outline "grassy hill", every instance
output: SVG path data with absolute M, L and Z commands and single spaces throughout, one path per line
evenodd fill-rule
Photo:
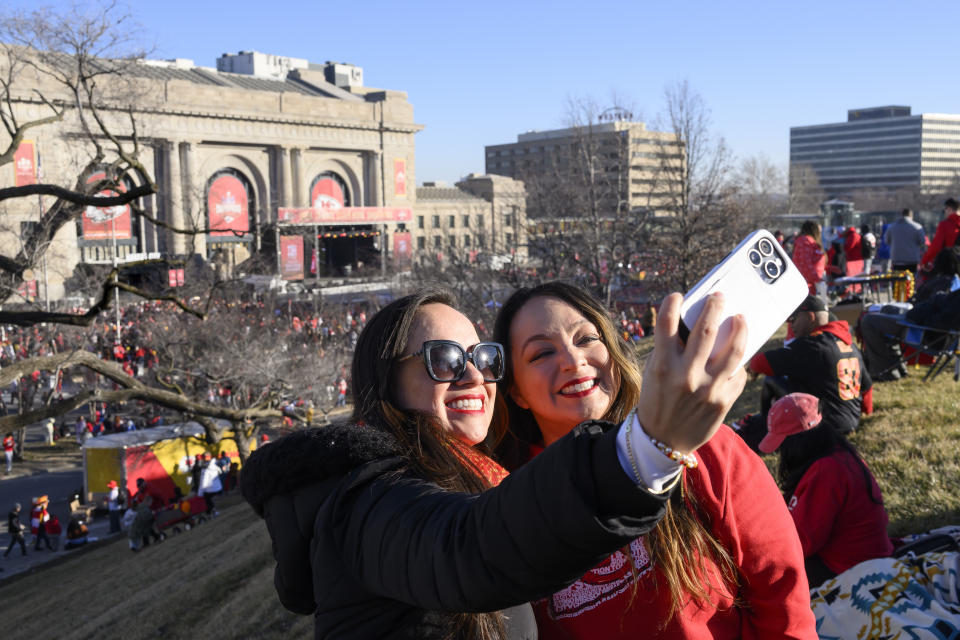
M 266 527 L 235 495 L 221 501 L 221 517 L 137 553 L 130 553 L 125 538 L 73 552 L 62 561 L 0 582 L 0 602 L 4 602 L 4 625 L 15 637 L 100 638 L 273 638 L 310 637 L 313 617 L 292 615 L 281 607 L 272 586 L 273 559 Z M 881 487 L 891 519 L 890 532 L 895 535 L 924 530 L 948 523 L 960 523 L 960 387 L 947 373 L 932 383 L 921 383 L 922 369 L 907 379 L 875 387 L 875 414 L 865 418 L 853 439 L 869 463 Z M 733 418 L 757 409 L 760 383 L 753 381 L 731 413 Z

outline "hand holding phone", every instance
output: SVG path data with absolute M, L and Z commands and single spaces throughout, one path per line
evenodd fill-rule
M 765 230 L 759 230 L 752 233 L 685 295 L 681 308 L 680 335 L 685 341 L 690 328 L 695 325 L 702 312 L 707 296 L 720 291 L 724 297 L 724 304 L 715 345 L 725 344 L 730 334 L 732 318 L 739 314 L 745 318 L 747 325 L 747 345 L 740 365 L 745 364 L 784 322 L 808 294 L 808 286 L 802 275 L 770 232 Z
M 721 343 L 717 330 L 724 311 L 723 295 L 708 295 L 702 306 L 702 312 L 685 342 L 680 337 L 680 309 L 683 299 L 678 292 L 666 297 L 662 303 L 654 338 L 655 347 L 646 364 L 636 415 L 646 433 L 683 454 L 690 453 L 709 441 L 742 391 L 746 380 L 746 370 L 738 364 L 746 342 L 746 321 L 741 315 L 730 318 L 729 336 Z

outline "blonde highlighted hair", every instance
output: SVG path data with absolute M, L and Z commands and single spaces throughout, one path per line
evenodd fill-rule
M 504 345 L 508 364 L 504 378 L 501 382 L 497 402 L 505 404 L 511 438 L 506 439 L 503 458 L 508 467 L 520 463 L 517 445 L 525 443 L 542 444 L 542 436 L 532 413 L 514 403 L 507 393 L 514 381 L 513 361 L 511 357 L 510 325 L 519 310 L 534 298 L 555 298 L 567 303 L 595 325 L 618 371 L 620 380 L 619 388 L 603 419 L 615 423 L 622 423 L 639 401 L 642 375 L 633 349 L 618 332 L 608 310 L 589 293 L 573 285 L 555 280 L 532 288 L 518 289 L 503 305 L 495 323 L 494 340 Z M 706 561 L 712 561 L 723 588 L 733 595 L 736 604 L 741 575 L 730 553 L 712 533 L 712 523 L 699 506 L 688 480 L 685 476 L 680 487 L 668 504 L 665 517 L 645 539 L 653 564 L 663 577 L 670 594 L 671 605 L 668 619 L 679 613 L 688 596 L 700 604 L 718 606 L 717 594 L 709 579 Z

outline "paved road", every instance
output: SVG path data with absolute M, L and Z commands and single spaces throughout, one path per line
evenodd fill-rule
M 63 549 L 64 536 L 62 536 L 58 550 L 53 552 L 45 550 L 35 551 L 32 545 L 32 536 L 29 532 L 31 501 L 33 497 L 46 494 L 50 499 L 50 513 L 56 515 L 60 520 L 64 535 L 70 513 L 68 504 L 71 493 L 78 489 L 82 489 L 82 472 L 79 468 L 17 477 L 5 478 L 0 481 L 0 523 L 0 542 L 4 552 L 11 541 L 6 527 L 7 516 L 14 502 L 21 503 L 21 522 L 28 527 L 26 538 L 28 545 L 28 555 L 23 557 L 19 547 L 15 547 L 7 557 L 0 557 L 0 579 L 28 570 L 37 565 L 70 552 Z M 87 524 L 93 537 L 103 538 L 107 536 L 108 522 L 104 517 Z

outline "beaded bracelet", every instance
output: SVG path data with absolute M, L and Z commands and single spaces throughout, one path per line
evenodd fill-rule
M 693 469 L 698 466 L 698 462 L 696 458 L 693 454 L 684 454 L 668 446 L 645 432 L 641 426 L 641 431 L 658 450 L 673 461 L 684 466 L 689 469 Z M 628 417 L 628 426 L 626 434 L 628 445 L 628 456 L 634 468 L 634 472 L 638 475 L 632 452 L 632 448 L 629 443 L 629 426 L 633 421 L 635 415 L 633 411 Z

